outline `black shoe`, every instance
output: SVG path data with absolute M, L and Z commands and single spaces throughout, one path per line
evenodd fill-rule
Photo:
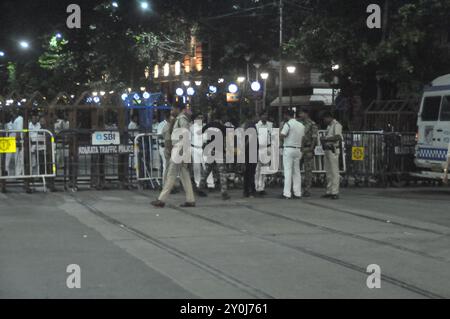
M 151 202 L 151 205 L 158 208 L 163 208 L 165 207 L 165 203 L 159 200 L 158 200 Z
M 261 196 L 267 195 L 266 191 L 259 191 L 257 194 Z
M 227 193 L 222 193 L 222 199 L 225 200 L 229 200 L 231 198 L 229 194 Z
M 180 205 L 180 207 L 187 208 L 191 207 L 195 207 L 196 206 L 195 202 L 193 203 L 186 202 L 186 203 Z
M 322 195 L 321 198 L 330 198 L 334 195 L 328 194 L 324 194 L 326 195 Z
M 311 193 L 308 191 L 304 191 L 306 192 L 303 192 L 302 196 L 305 197 L 311 197 Z
M 329 197 L 333 200 L 338 200 L 339 199 L 339 195 L 331 195 L 331 197 Z
M 284 196 L 285 195 L 279 195 L 281 196 L 278 198 L 282 199 L 289 200 L 292 198 L 288 197 Z
M 296 199 L 302 199 L 302 196 L 295 196 L 294 194 L 293 198 Z

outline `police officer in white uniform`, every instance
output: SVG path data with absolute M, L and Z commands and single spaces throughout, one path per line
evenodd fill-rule
M 41 125 L 39 121 L 39 115 L 33 113 L 31 122 L 29 122 L 28 127 L 28 128 L 30 132 L 29 134 L 31 143 L 31 147 L 30 151 L 31 159 L 32 174 L 37 174 L 38 172 L 38 146 L 41 148 L 40 142 L 38 138 L 38 132 L 36 132 L 36 131 L 41 129 Z
M 268 121 L 268 117 L 267 113 L 263 113 L 260 118 L 260 122 L 256 123 L 256 127 L 258 135 L 259 151 L 261 153 L 268 152 L 268 148 L 270 151 L 271 143 L 271 138 L 273 127 L 273 122 Z M 255 181 L 255 185 L 256 191 L 259 195 L 265 195 L 265 189 L 266 175 L 262 173 L 264 165 L 259 161 L 256 167 Z M 258 160 L 262 157 L 258 156 Z
M 322 115 L 324 122 L 328 125 L 325 138 L 321 139 L 322 146 L 325 152 L 324 170 L 326 171 L 327 183 L 326 195 L 321 196 L 325 198 L 339 199 L 340 182 L 339 163 L 341 144 L 343 140 L 342 131 L 342 126 L 333 116 L 330 112 L 326 112 Z
M 160 160 L 159 164 L 160 162 L 159 168 L 162 164 L 162 176 L 164 177 L 166 172 L 167 164 L 165 153 L 164 133 L 165 131 L 166 126 L 168 123 L 167 119 L 171 116 L 167 113 L 169 112 L 164 112 L 162 121 L 158 124 L 157 128 L 158 142 L 158 147 Z M 164 182 L 164 178 L 163 179 L 163 184 Z
M 18 140 L 17 142 L 18 148 L 17 146 L 17 151 L 15 154 L 15 175 L 18 176 L 23 176 L 24 174 L 24 153 L 23 146 L 24 148 L 23 134 L 17 132 L 12 135 L 19 139 Z M 22 115 L 18 113 L 15 113 L 15 118 L 13 124 L 13 130 L 20 131 L 24 130 L 23 129 L 23 120 L 24 122 Z
M 283 156 L 284 178 L 284 190 L 282 196 L 283 199 L 292 199 L 292 185 L 293 187 L 294 198 L 300 199 L 302 195 L 301 186 L 300 162 L 302 155 L 301 150 L 302 140 L 305 134 L 305 129 L 304 125 L 295 119 L 295 113 L 292 111 L 288 111 L 285 115 L 286 122 L 283 126 L 281 133 L 281 137 L 283 141 Z
M 11 165 L 13 157 L 13 153 L 6 153 L 5 158 L 5 170 L 9 176 L 13 175 L 13 172 L 11 172 Z M 14 124 L 13 126 L 13 122 L 14 118 L 12 118 L 12 115 L 8 115 L 9 120 L 8 123 L 5 124 L 5 128 L 8 132 L 9 131 L 13 130 Z M 15 136 L 11 134 L 10 134 L 10 136 Z

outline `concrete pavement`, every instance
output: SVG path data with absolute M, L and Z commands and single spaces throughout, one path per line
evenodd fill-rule
M 24 194 L 18 191 L 0 196 L 0 298 L 435 298 L 450 297 L 450 188 L 366 189 L 343 189 L 341 201 L 319 199 L 322 190 L 315 189 L 313 198 L 301 200 L 281 200 L 276 198 L 281 190 L 272 188 L 265 198 L 244 199 L 238 191 L 231 192 L 232 200 L 228 202 L 221 201 L 219 192 L 198 200 L 198 208 L 182 209 L 177 206 L 183 201 L 183 194 L 172 195 L 168 208 L 152 209 L 148 203 L 157 196 L 156 192 L 123 191 L 113 190 L 101 192 L 82 190 L 77 193 Z M 381 289 L 369 289 L 365 283 L 370 274 L 365 271 L 369 264 L 379 264 L 382 274 Z M 81 267 L 81 289 L 68 289 L 66 266 L 74 263 Z

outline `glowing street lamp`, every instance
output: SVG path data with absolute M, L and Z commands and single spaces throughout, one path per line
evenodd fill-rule
M 292 74 L 296 72 L 296 67 L 294 66 L 287 66 L 287 70 L 289 74 Z
M 237 78 L 237 82 L 239 83 L 243 83 L 246 79 L 244 76 L 240 76 Z
M 195 85 L 197 86 L 201 86 L 202 82 L 203 81 L 195 81 Z
M 238 92 L 239 89 L 237 85 L 233 83 L 229 85 L 228 88 L 229 93 L 230 93 L 234 94 Z
M 177 96 L 183 96 L 184 94 L 184 90 L 181 88 L 177 88 L 176 91 Z
M 61 33 L 57 33 L 55 36 L 57 40 L 58 39 L 59 40 L 63 38 L 62 34 Z
M 118 2 L 114 1 L 113 0 L 112 5 L 114 8 L 118 8 L 119 6 Z
M 19 45 L 22 49 L 28 49 L 29 47 L 29 43 L 26 41 L 21 41 L 20 40 Z
M 0 51 L 0 57 L 4 57 L 5 56 L 5 52 L 4 51 Z
M 251 84 L 251 89 L 255 92 L 261 91 L 260 90 L 261 88 L 261 84 L 258 82 L 256 81 Z
M 149 8 L 150 7 L 148 2 L 144 1 L 140 3 L 140 6 L 142 10 L 148 10 Z
M 184 86 L 188 87 L 189 85 L 190 87 L 190 81 L 183 81 Z
M 265 72 L 261 73 L 260 75 L 263 80 L 267 80 L 269 77 L 269 73 Z
M 339 64 L 336 64 L 332 65 L 332 70 L 335 71 L 336 71 L 340 69 L 340 65 Z

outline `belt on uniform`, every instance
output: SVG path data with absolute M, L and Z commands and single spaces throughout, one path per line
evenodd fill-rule
M 191 148 L 192 147 L 199 149 L 203 149 L 203 147 L 202 146 L 198 146 L 191 144 Z
M 284 148 L 290 148 L 297 149 L 301 149 L 301 147 L 288 146 L 284 146 Z

